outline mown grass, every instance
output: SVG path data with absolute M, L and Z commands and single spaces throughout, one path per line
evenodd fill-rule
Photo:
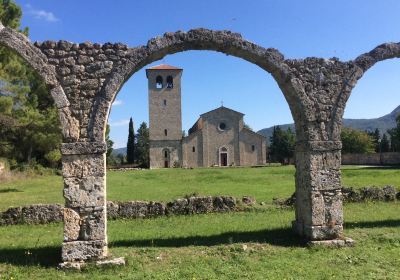
M 253 196 L 259 201 L 270 203 L 274 197 L 284 198 L 290 196 L 294 191 L 294 176 L 295 170 L 293 166 L 286 166 L 282 167 L 244 168 L 213 168 L 188 170 L 182 169 L 175 169 L 145 170 L 125 172 L 113 171 L 107 173 L 107 200 L 154 200 L 169 201 L 189 194 L 196 193 L 203 195 L 216 195 L 220 194 L 231 195 L 238 197 L 249 195 Z M 62 188 L 62 178 L 58 176 L 39 176 L 34 178 L 12 181 L 5 183 L 0 183 L 0 211 L 17 206 L 38 203 L 63 203 Z M 383 186 L 389 184 L 400 187 L 400 170 L 391 168 L 363 168 L 350 166 L 342 168 L 342 181 L 345 186 L 361 187 L 369 185 Z
M 290 225 L 295 216 L 292 209 L 278 209 L 270 204 L 272 197 L 287 197 L 294 191 L 294 167 L 267 167 L 257 168 L 135 171 L 131 172 L 108 172 L 108 199 L 127 200 L 140 199 L 165 201 L 191 193 L 210 194 L 251 195 L 268 204 L 248 212 L 186 216 L 176 216 L 142 220 L 123 220 L 109 221 L 108 234 L 111 255 L 116 257 L 123 256 L 127 259 L 126 267 L 103 268 L 89 267 L 80 272 L 60 271 L 55 268 L 60 261 L 60 247 L 63 229 L 62 223 L 31 226 L 23 225 L 0 227 L 0 279 L 238 279 L 400 279 L 400 202 L 345 204 L 345 235 L 357 240 L 355 248 L 309 248 L 304 245 L 304 241 L 293 234 Z M 62 202 L 62 179 L 56 175 L 24 181 L 17 180 L 0 186 L 0 208 L 4 209 L 12 205 L 46 202 Z M 395 169 L 371 169 L 347 167 L 342 170 L 344 185 L 360 187 L 367 185 L 400 185 L 400 172 Z
M 111 268 L 98 268 L 91 266 L 81 272 L 61 271 L 54 268 L 60 260 L 60 245 L 62 241 L 62 224 L 31 226 L 24 225 L 4 227 L 0 227 L 0 273 L 6 279 L 27 279 L 117 279 L 400 279 L 400 224 L 398 203 L 346 204 L 346 227 L 345 234 L 355 239 L 358 244 L 353 248 L 306 248 L 302 240 L 294 236 L 289 225 L 295 215 L 292 210 L 275 209 L 271 207 L 252 212 L 167 217 L 143 220 L 124 220 L 110 221 L 108 227 L 109 231 L 110 253 L 114 256 L 125 256 L 128 263 L 125 267 Z

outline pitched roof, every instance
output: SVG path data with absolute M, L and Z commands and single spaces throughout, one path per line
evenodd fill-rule
M 217 111 L 221 110 L 225 110 L 230 111 L 236 114 L 238 114 L 242 116 L 244 116 L 244 114 L 240 112 L 234 110 L 223 106 L 221 106 L 217 108 L 210 111 L 204 113 L 199 116 L 201 116 Z
M 157 65 L 152 67 L 147 68 L 146 71 L 149 70 L 182 70 L 184 69 L 173 66 L 165 64 L 159 64 L 161 65 Z

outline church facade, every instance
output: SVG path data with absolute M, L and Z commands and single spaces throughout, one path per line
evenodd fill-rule
M 243 119 L 244 114 L 222 106 L 201 115 L 194 125 L 188 130 L 188 136 L 183 136 L 182 132 L 181 109 L 181 80 L 183 69 L 168 65 L 159 65 L 146 69 L 146 75 L 148 79 L 149 119 L 150 161 L 150 168 L 189 167 L 232 166 L 248 166 L 265 164 L 266 160 L 267 148 L 265 137 L 245 127 Z

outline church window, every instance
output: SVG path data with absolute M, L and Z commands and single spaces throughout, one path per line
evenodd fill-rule
M 164 135 L 167 136 L 168 132 L 167 134 L 167 129 L 164 129 Z
M 163 103 L 165 107 L 167 104 L 167 102 L 164 98 Z
M 168 158 L 168 151 L 166 149 L 164 152 L 164 157 L 167 158 Z
M 157 76 L 156 79 L 156 87 L 157 89 L 161 89 L 163 86 L 163 78 L 161 76 Z
M 192 147 L 192 152 L 195 152 L 195 146 Z
M 226 124 L 223 122 L 221 122 L 218 127 L 219 129 L 223 131 L 224 130 L 226 129 Z
M 255 145 L 252 145 L 251 148 L 254 153 L 255 150 Z
M 173 88 L 173 80 L 172 76 L 168 76 L 166 80 L 166 87 L 169 88 Z

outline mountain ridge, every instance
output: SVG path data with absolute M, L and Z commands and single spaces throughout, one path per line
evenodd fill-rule
M 377 118 L 365 119 L 343 119 L 343 126 L 365 131 L 366 130 L 373 131 L 377 128 L 380 130 L 381 134 L 387 133 L 387 130 L 396 127 L 396 117 L 400 112 L 400 104 L 390 113 L 383 116 Z M 271 135 L 272 137 L 273 127 L 275 126 L 270 126 L 272 127 L 262 129 L 256 132 L 268 138 L 267 139 L 268 144 Z M 113 149 L 113 154 L 116 155 L 121 154 L 126 155 L 126 147 L 121 148 Z M 285 124 L 279 125 L 281 129 L 286 130 L 290 127 L 294 132 L 294 124 L 293 123 L 289 124 Z
M 393 110 L 388 114 L 377 118 L 365 119 L 343 119 L 343 126 L 351 128 L 366 131 L 364 130 L 373 131 L 377 128 L 380 130 L 381 134 L 387 133 L 387 130 L 396 127 L 396 118 L 399 113 L 400 115 L 400 105 Z M 274 126 L 270 126 L 272 127 L 265 128 L 256 132 L 266 137 L 267 137 L 267 143 L 272 135 Z M 294 132 L 294 124 L 292 123 L 290 124 L 285 124 L 279 125 L 281 129 L 285 130 L 290 127 Z

